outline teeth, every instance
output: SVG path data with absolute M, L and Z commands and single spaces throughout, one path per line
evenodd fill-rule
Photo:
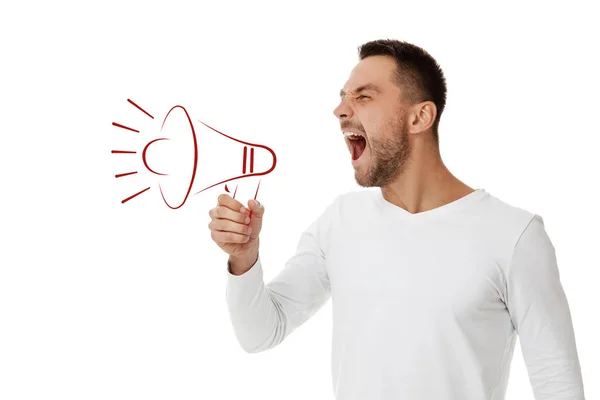
M 360 140 L 358 139 L 363 138 L 365 137 L 361 134 L 352 132 L 343 132 L 344 137 L 349 139 L 350 140 Z

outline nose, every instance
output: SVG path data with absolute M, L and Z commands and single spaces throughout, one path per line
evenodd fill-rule
M 347 102 L 342 99 L 339 105 L 335 108 L 333 112 L 336 117 L 341 121 L 342 120 L 349 119 L 352 117 L 353 113 L 351 106 L 347 104 Z

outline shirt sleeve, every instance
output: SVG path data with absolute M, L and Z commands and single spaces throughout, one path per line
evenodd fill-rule
M 265 284 L 260 254 L 254 265 L 242 275 L 232 275 L 228 264 L 226 297 L 230 318 L 237 340 L 246 352 L 253 353 L 268 350 L 280 344 L 285 338 L 317 312 L 331 297 L 329 277 L 326 270 L 325 261 L 324 243 L 330 224 L 330 214 L 333 204 L 330 204 L 322 214 L 302 233 L 295 253 L 287 262 L 282 269 L 269 283 Z
M 515 245 L 507 273 L 508 309 L 514 326 L 517 332 L 532 389 L 536 400 L 585 400 L 581 374 L 570 310 L 560 279 L 554 247 L 546 231 L 542 217 L 534 214 Z

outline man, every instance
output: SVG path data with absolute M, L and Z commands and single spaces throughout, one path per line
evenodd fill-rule
M 350 192 L 336 197 L 302 235 L 296 252 L 276 277 L 265 285 L 259 254 L 259 236 L 265 209 L 260 203 L 250 200 L 247 207 L 225 194 L 219 196 L 218 205 L 209 212 L 212 239 L 229 255 L 227 301 L 235 334 L 245 352 L 259 352 L 274 348 L 332 298 L 333 329 L 332 376 L 336 400 L 504 400 L 517 333 L 536 400 L 584 400 L 584 391 L 569 307 L 560 280 L 554 248 L 546 232 L 542 217 L 503 202 L 481 188 L 473 189 L 451 174 L 439 156 L 438 126 L 446 98 L 445 78 L 437 62 L 424 50 L 407 42 L 380 40 L 366 43 L 359 48 L 359 60 L 341 92 L 341 103 L 335 108 L 359 186 L 380 189 Z

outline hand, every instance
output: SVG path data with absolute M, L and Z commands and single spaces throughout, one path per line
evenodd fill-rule
M 229 194 L 221 194 L 218 198 L 217 206 L 209 211 L 211 222 L 207 225 L 211 231 L 211 238 L 223 251 L 231 256 L 239 258 L 246 257 L 251 258 L 258 253 L 259 235 L 262 228 L 262 220 L 264 213 L 264 206 L 254 200 L 248 200 L 248 207 L 244 207 L 240 202 L 234 199 Z M 250 218 L 250 211 L 252 211 L 252 215 Z

